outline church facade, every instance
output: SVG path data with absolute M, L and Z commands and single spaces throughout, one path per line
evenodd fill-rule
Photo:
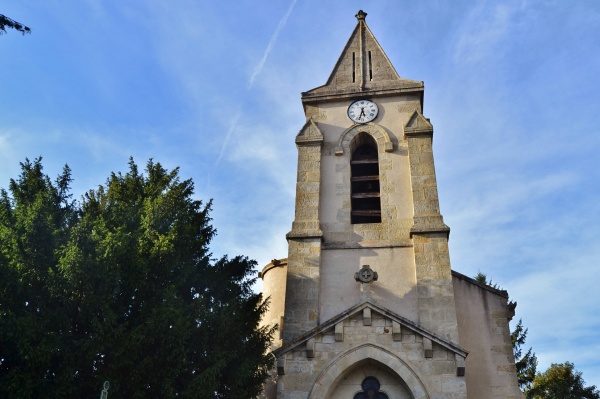
M 262 396 L 271 399 L 335 399 L 348 398 L 477 399 L 522 398 L 517 381 L 508 323 L 514 314 L 514 304 L 508 302 L 508 293 L 482 284 L 451 269 L 448 247 L 449 229 L 440 213 L 432 148 L 433 126 L 423 113 L 424 83 L 399 76 L 365 22 L 366 13 L 359 11 L 357 24 L 326 84 L 303 93 L 302 98 L 306 121 L 296 138 L 298 153 L 295 218 L 287 237 L 289 250 L 287 259 L 274 260 L 262 270 L 264 297 L 270 297 L 271 305 L 262 323 L 279 326 L 273 349 L 277 364 Z

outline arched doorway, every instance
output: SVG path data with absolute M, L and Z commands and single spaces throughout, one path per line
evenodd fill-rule
M 367 359 L 354 365 L 346 372 L 333 389 L 331 395 L 326 399 L 388 399 L 392 398 L 397 399 L 414 399 L 412 395 L 403 380 L 392 370 L 387 366 L 372 359 Z
M 372 344 L 363 344 L 349 350 L 335 358 L 321 371 L 307 399 L 352 399 L 356 393 L 363 392 L 362 382 L 369 376 L 376 378 L 380 384 L 379 390 L 391 398 L 406 399 L 430 399 L 427 391 L 421 380 L 407 364 L 395 355 L 388 351 Z

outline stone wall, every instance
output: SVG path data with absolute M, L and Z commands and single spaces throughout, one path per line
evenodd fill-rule
M 342 325 L 324 332 L 308 341 L 307 345 L 303 345 L 285 354 L 284 375 L 279 375 L 278 390 L 280 399 L 311 399 L 338 398 L 343 393 L 351 396 L 360 391 L 360 382 L 370 373 L 380 379 L 381 391 L 392 394 L 390 398 L 412 397 L 416 399 L 431 398 L 466 399 L 466 386 L 464 377 L 457 376 L 457 365 L 455 353 L 406 328 L 394 327 L 393 321 L 373 311 L 368 323 L 361 313 L 343 321 Z
M 282 342 L 282 337 L 283 319 L 285 308 L 286 282 L 287 278 L 287 259 L 274 259 L 272 262 L 265 266 L 259 274 L 259 278 L 263 279 L 263 299 L 269 301 L 269 306 L 267 311 L 261 319 L 260 326 L 278 326 L 278 330 L 273 338 L 272 347 L 273 350 L 281 346 Z
M 453 272 L 454 295 L 457 306 L 457 314 L 461 346 L 470 352 L 466 360 L 466 379 L 469 397 L 473 399 L 519 399 L 523 398 L 518 386 L 512 345 L 510 336 L 509 321 L 514 316 L 514 307 L 508 304 L 508 294 L 504 291 L 496 290 L 458 273 Z

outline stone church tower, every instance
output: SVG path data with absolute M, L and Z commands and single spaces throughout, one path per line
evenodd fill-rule
M 451 270 L 448 248 L 449 229 L 440 213 L 432 149 L 433 126 L 423 114 L 424 82 L 400 78 L 365 22 L 366 13 L 359 11 L 357 24 L 326 84 L 301 94 L 307 121 L 297 136 L 298 165 L 295 219 L 288 235 L 288 259 L 274 260 L 263 269 L 264 295 L 271 297 L 271 307 L 262 322 L 280 326 L 273 350 L 278 362 L 272 380 L 267 383 L 263 397 L 271 399 L 349 399 L 374 398 L 451 399 L 522 398 L 517 382 L 508 322 L 514 313 L 514 305 L 507 303 L 508 295 Z

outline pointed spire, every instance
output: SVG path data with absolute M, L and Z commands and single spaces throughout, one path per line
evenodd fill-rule
M 324 96 L 337 98 L 341 95 L 354 95 L 358 93 L 371 94 L 382 93 L 389 94 L 389 91 L 423 91 L 423 82 L 404 79 L 400 77 L 370 30 L 365 21 L 367 13 L 360 9 L 355 16 L 358 22 L 338 60 L 326 84 L 307 92 L 303 93 L 303 101 L 315 100 Z

